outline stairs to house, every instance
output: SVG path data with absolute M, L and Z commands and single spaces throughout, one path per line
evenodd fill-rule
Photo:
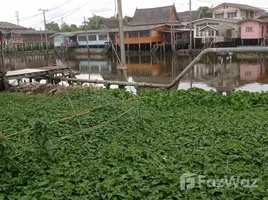
M 151 48 L 151 53 L 155 53 L 158 49 L 164 46 L 164 44 L 162 43 L 160 44 L 154 44 L 152 50 Z
M 214 44 L 215 46 L 214 40 L 212 37 L 210 40 L 205 42 L 203 46 L 202 50 L 209 48 L 211 48 Z
M 268 34 L 266 34 L 263 39 L 263 41 L 261 45 L 262 46 L 268 46 Z
M 103 54 L 107 53 L 107 52 L 111 47 L 112 46 L 111 42 L 106 42 L 105 46 L 102 52 Z

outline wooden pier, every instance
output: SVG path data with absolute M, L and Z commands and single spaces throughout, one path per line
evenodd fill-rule
M 6 79 L 7 81 L 10 80 L 26 78 L 34 78 L 48 76 L 48 75 L 51 76 L 58 73 L 62 74 L 66 72 L 70 72 L 70 68 L 67 66 L 49 66 L 45 67 L 31 69 L 29 68 L 24 69 L 11 71 L 7 71 L 6 75 Z

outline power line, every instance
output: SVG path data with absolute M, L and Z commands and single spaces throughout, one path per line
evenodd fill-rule
M 48 12 L 52 11 L 64 6 L 73 1 L 75 0 L 68 0 L 60 4 L 59 5 L 52 8 L 48 9 Z M 36 14 L 31 16 L 25 17 L 20 19 L 21 23 L 23 21 L 26 21 L 38 16 L 42 15 L 42 13 L 38 13 L 40 14 Z M 9 23 L 15 22 L 17 20 L 8 20 Z
M 65 18 L 73 14 L 78 11 L 82 8 L 89 4 L 90 2 L 90 1 L 86 3 L 81 6 L 80 6 L 65 13 L 57 17 L 55 17 L 51 19 L 48 20 L 48 22 L 51 22 L 59 18 L 61 19 L 63 16 Z
M 88 2 L 82 5 L 67 12 L 59 16 L 53 18 L 46 21 L 47 22 L 45 23 L 50 22 L 61 20 L 61 18 L 65 18 L 73 14 L 78 11 L 82 8 L 89 4 L 90 2 L 89 0 Z M 43 23 L 38 23 L 38 24 L 31 26 L 34 28 L 38 27 Z
M 48 12 L 52 11 L 64 6 L 73 1 L 75 0 L 68 0 L 59 5 L 55 7 L 48 10 Z

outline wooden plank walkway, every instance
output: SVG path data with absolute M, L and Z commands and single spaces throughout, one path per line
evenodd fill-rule
M 62 73 L 68 70 L 69 72 L 70 70 L 68 66 L 60 66 L 62 67 L 56 66 L 46 66 L 48 67 L 34 68 L 32 69 L 28 68 L 19 70 L 9 71 L 7 72 L 6 77 L 7 80 L 17 79 L 26 78 L 31 78 L 43 76 L 50 75 L 57 73 Z

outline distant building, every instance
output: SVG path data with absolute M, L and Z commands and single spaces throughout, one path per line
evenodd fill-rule
M 30 30 L 25 27 L 10 23 L 6 22 L 0 22 L 0 31 L 2 31 L 4 33 L 5 37 L 5 44 L 9 46 L 8 47 L 12 45 L 31 44 L 44 42 L 45 44 L 45 33 L 47 33 L 48 38 L 48 42 L 53 42 L 53 41 L 49 36 L 57 32 L 53 31 L 46 31 L 48 32 L 42 31 Z
M 101 22 L 100 29 L 108 29 L 109 33 L 110 40 L 115 43 L 115 37 L 116 39 L 115 34 L 116 36 L 115 32 L 119 33 L 119 20 L 115 18 L 101 18 Z M 124 27 L 129 26 L 127 22 L 124 19 L 123 22 Z M 114 30 L 112 31 L 109 30 Z
M 133 17 L 129 24 L 132 25 L 136 26 L 147 25 L 161 25 L 169 22 L 173 20 L 175 21 L 179 21 L 176 10 L 175 5 L 171 5 L 171 6 L 160 7 L 152 8 L 138 9 L 137 7 Z
M 80 31 L 74 32 L 60 32 L 53 35 L 50 37 L 54 38 L 54 46 L 57 47 L 69 47 L 73 46 L 80 47 L 88 47 L 86 46 L 93 47 L 105 47 L 106 43 L 109 41 L 108 34 L 108 30 L 103 29 L 99 29 L 97 30 Z
M 54 40 L 49 37 L 50 36 L 56 33 L 55 31 L 49 31 L 51 30 L 44 31 L 40 31 L 32 30 L 26 29 L 28 30 L 13 30 L 9 31 L 6 35 L 9 44 L 16 44 L 35 43 L 41 43 L 41 42 L 45 43 L 45 33 L 47 33 L 48 41 L 49 42 L 54 42 L 52 41 Z
M 262 45 L 267 45 L 266 39 L 267 41 L 268 39 L 268 17 L 263 17 L 261 18 L 255 18 L 247 19 L 240 21 L 241 27 L 241 34 L 242 44 L 247 45 L 257 44 L 259 45 L 264 44 Z
M 104 28 L 111 29 L 115 29 L 117 28 L 118 30 L 119 26 L 119 20 L 115 18 L 101 18 L 101 22 L 100 29 L 106 29 Z M 126 26 L 129 24 L 124 20 L 123 21 L 123 25 Z
M 264 15 L 265 14 L 265 10 L 259 8 L 244 4 L 230 3 L 223 3 L 219 5 L 213 8 L 212 7 L 213 18 L 228 19 L 238 19 L 240 20 L 248 18 L 257 18 Z
M 17 30 L 27 30 L 27 28 L 14 24 L 7 22 L 0 22 L 0 31 L 4 32 L 3 33 L 12 31 Z
M 193 24 L 194 34 L 194 45 L 195 47 L 199 47 L 203 45 L 204 44 L 217 44 L 221 43 L 222 45 L 225 43 L 229 43 L 227 44 L 233 43 L 234 46 L 236 46 L 240 39 L 240 27 L 238 23 L 238 20 L 232 19 L 227 19 L 207 18 L 203 18 L 192 22 L 194 23 Z
M 185 27 L 189 27 L 190 19 L 190 11 L 185 11 L 183 12 L 179 12 L 177 13 L 180 23 L 184 25 Z M 203 12 L 198 10 L 193 10 L 195 11 L 191 11 L 192 18 L 192 22 L 193 21 L 200 19 L 204 17 Z
M 153 45 L 163 43 L 168 36 L 168 33 L 165 33 L 163 30 L 167 29 L 168 25 L 167 24 L 171 22 L 177 22 L 179 21 L 176 10 L 175 5 L 160 7 L 154 8 L 136 9 L 135 13 L 132 19 L 129 23 L 124 22 L 124 31 L 126 50 L 152 50 Z M 118 26 L 118 20 L 114 19 L 106 19 L 102 19 L 103 24 L 107 26 L 112 41 L 118 45 L 120 45 L 119 33 Z
M 75 32 L 59 32 L 57 33 L 56 33 L 50 36 L 54 41 L 54 45 L 56 48 L 61 47 L 73 46 L 77 46 L 77 33 Z

